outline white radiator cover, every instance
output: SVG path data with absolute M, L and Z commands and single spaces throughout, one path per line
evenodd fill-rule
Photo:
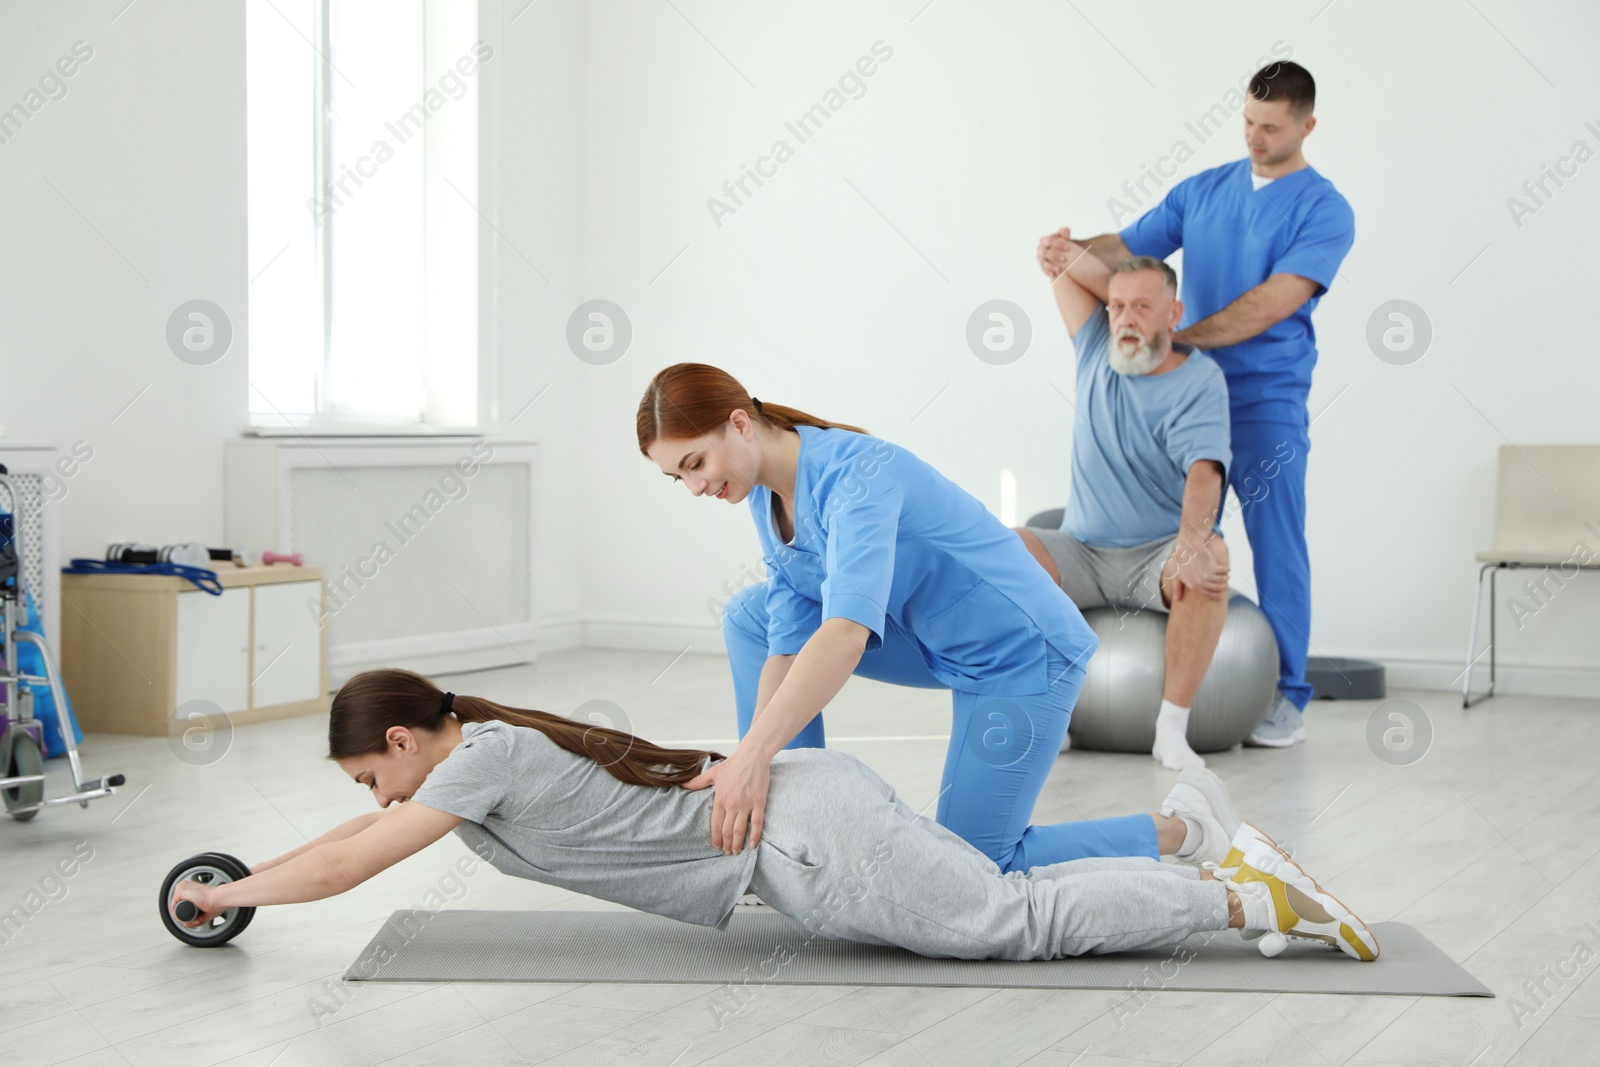
M 303 554 L 306 563 L 324 568 L 330 667 L 387 662 L 444 653 L 502 649 L 505 663 L 523 662 L 537 635 L 532 511 L 536 446 L 530 442 L 474 438 L 448 439 L 300 438 L 230 441 L 227 454 L 226 533 L 229 544 Z

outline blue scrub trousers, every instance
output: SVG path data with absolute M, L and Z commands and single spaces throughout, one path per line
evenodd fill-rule
M 1035 804 L 1058 755 L 1084 678 L 1084 663 L 1069 665 L 1064 656 L 1051 647 L 1047 674 L 1052 683 L 1045 693 L 1016 695 L 952 691 L 953 721 L 935 820 L 983 852 L 1004 872 L 1021 871 L 1082 858 L 1140 856 L 1159 858 L 1154 822 L 1148 814 L 1038 826 L 1029 824 Z M 742 589 L 729 602 L 722 621 L 734 684 L 739 737 L 743 738 L 752 722 L 761 672 L 768 658 L 766 582 Z M 916 642 L 887 619 L 881 647 L 864 653 L 854 675 L 917 688 L 948 688 L 931 674 Z M 823 718 L 820 712 L 786 748 L 825 748 Z
M 1276 637 L 1279 656 L 1279 690 L 1301 711 L 1314 694 L 1304 677 L 1311 621 L 1310 564 L 1305 534 L 1307 457 L 1310 447 L 1308 424 L 1249 420 L 1231 422 L 1232 469 L 1228 473 L 1228 485 L 1235 492 L 1252 552 L 1259 605 Z

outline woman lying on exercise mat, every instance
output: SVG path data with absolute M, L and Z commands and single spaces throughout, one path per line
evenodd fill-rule
M 897 946 L 930 957 L 1027 960 L 1172 946 L 1199 932 L 1225 929 L 1317 940 L 1364 961 L 1380 950 L 1369 929 L 1263 834 L 1235 818 L 1218 780 L 1207 770 L 1186 771 L 1155 819 L 1163 852 L 1195 866 L 1166 865 L 1146 856 L 1087 858 L 1003 874 L 991 859 L 935 821 L 912 811 L 879 776 L 851 755 L 828 749 L 786 749 L 773 760 L 769 802 L 759 846 L 731 855 L 709 843 L 712 791 L 681 789 L 720 753 L 658 747 L 627 733 L 446 692 L 407 670 L 376 670 L 357 675 L 336 694 L 330 710 L 330 758 L 373 795 L 383 810 L 350 821 L 234 882 L 213 886 L 181 881 L 172 896 L 202 910 L 187 926 L 198 927 L 229 908 L 311 901 L 343 893 L 453 831 L 498 870 L 690 923 L 724 929 L 745 890 L 821 937 Z M 1263 952 L 1282 951 L 1283 936 L 1264 939 Z

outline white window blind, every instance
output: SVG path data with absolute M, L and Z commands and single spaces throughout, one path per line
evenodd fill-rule
M 482 65 L 493 59 L 493 49 L 477 39 L 476 3 L 456 0 L 246 0 L 250 399 L 251 421 L 258 426 L 468 426 L 478 423 L 477 282 L 477 97 Z

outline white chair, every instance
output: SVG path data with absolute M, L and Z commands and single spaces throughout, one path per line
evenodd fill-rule
M 1481 565 L 1477 581 L 1463 688 L 1464 709 L 1494 694 L 1495 676 L 1495 616 L 1496 578 L 1500 570 L 1537 567 L 1546 572 L 1556 566 L 1555 588 L 1560 589 L 1581 570 L 1600 570 L 1600 445 L 1505 445 L 1499 446 L 1493 548 L 1476 556 Z M 1489 577 L 1489 686 L 1482 694 L 1471 693 L 1473 665 L 1481 653 L 1476 646 L 1484 575 Z

